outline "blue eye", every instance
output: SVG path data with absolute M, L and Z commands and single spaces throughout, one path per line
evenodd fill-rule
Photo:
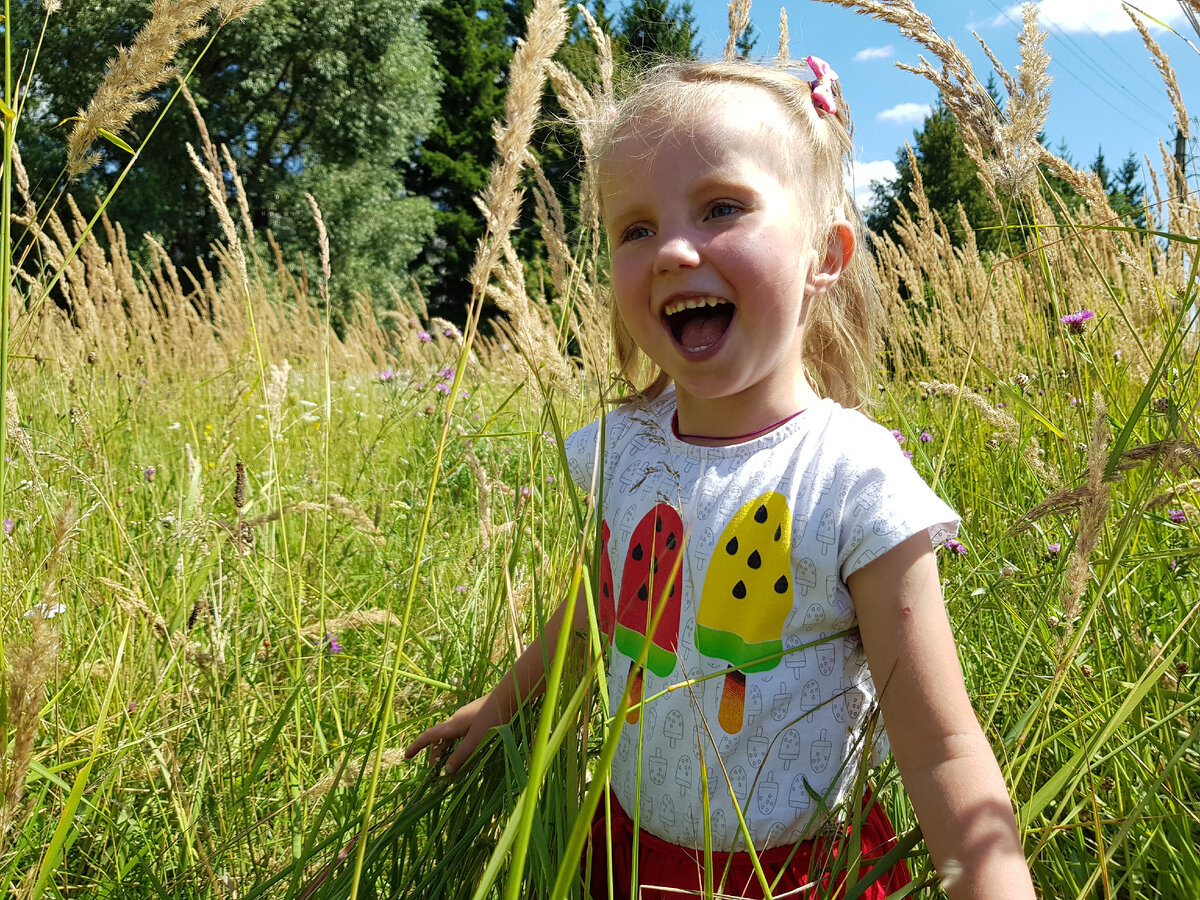
M 707 217 L 710 219 L 721 218 L 736 214 L 738 207 L 731 203 L 723 202 L 718 202 L 711 206 Z
M 650 229 L 642 225 L 635 225 L 625 230 L 620 237 L 620 242 L 623 243 L 633 240 L 637 240 L 652 235 Z

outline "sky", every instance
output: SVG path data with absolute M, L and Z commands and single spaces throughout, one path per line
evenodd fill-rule
M 1064 141 L 1076 166 L 1090 165 L 1101 147 L 1110 170 L 1115 170 L 1132 150 L 1145 170 L 1145 155 L 1161 173 L 1160 139 L 1174 150 L 1174 116 L 1165 88 L 1148 52 L 1118 0 L 1038 0 L 1039 22 L 1047 32 L 1045 47 L 1051 58 L 1051 108 L 1045 130 L 1051 150 Z M 826 59 L 836 70 L 854 122 L 857 157 L 853 187 L 861 205 L 869 199 L 871 179 L 895 177 L 894 162 L 905 141 L 911 142 L 937 94 L 927 80 L 897 68 L 895 63 L 917 64 L 923 48 L 903 37 L 895 27 L 819 0 L 787 0 L 790 56 L 798 59 L 812 54 Z M 971 32 L 977 32 L 1008 70 L 1014 73 L 1020 60 L 1016 39 L 1021 27 L 1021 6 L 1001 0 L 915 0 L 917 8 L 931 18 L 940 35 L 953 40 L 970 58 L 977 75 L 985 82 L 993 68 Z M 1137 6 L 1175 31 L 1149 21 L 1152 35 L 1171 59 L 1185 103 L 1200 103 L 1200 54 L 1192 45 L 1200 46 L 1200 39 L 1175 0 L 1136 0 Z M 720 57 L 728 32 L 727 6 L 719 0 L 692 0 L 704 58 Z M 770 4 L 760 1 L 751 12 L 759 36 L 751 57 L 772 59 L 778 51 L 779 1 Z

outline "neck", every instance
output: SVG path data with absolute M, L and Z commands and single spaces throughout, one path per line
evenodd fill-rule
M 676 390 L 676 408 L 672 421 L 673 432 L 679 440 L 702 446 L 719 446 L 740 443 L 762 436 L 779 427 L 819 401 L 820 397 L 804 382 L 802 388 L 766 402 L 748 402 L 749 398 L 736 396 L 709 400 L 701 400 Z

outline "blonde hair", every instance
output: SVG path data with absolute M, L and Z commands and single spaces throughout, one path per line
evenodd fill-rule
M 812 211 L 813 221 L 809 233 L 819 260 L 825 257 L 831 235 L 830 224 L 837 217 L 849 222 L 858 248 L 830 291 L 812 297 L 802 349 L 802 364 L 820 392 L 847 407 L 862 407 L 870 401 L 872 373 L 876 365 L 881 308 L 873 266 L 863 241 L 864 228 L 853 197 L 842 179 L 854 156 L 848 116 L 838 93 L 838 114 L 817 114 L 808 80 L 786 70 L 740 60 L 715 62 L 669 62 L 652 68 L 641 77 L 632 92 L 610 109 L 594 132 L 593 162 L 599 164 L 611 150 L 642 127 L 667 127 L 691 121 L 702 121 L 714 100 L 714 91 L 727 86 L 751 86 L 769 93 L 785 114 L 781 127 L 791 130 L 795 140 L 783 146 L 785 168 Z M 620 377 L 632 387 L 633 393 L 621 401 L 654 399 L 669 385 L 670 377 L 645 357 L 624 326 L 615 305 L 611 303 L 612 333 Z

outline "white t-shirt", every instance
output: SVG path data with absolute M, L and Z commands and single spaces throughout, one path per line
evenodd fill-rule
M 635 697 L 649 698 L 636 720 L 613 724 L 623 730 L 612 766 L 612 789 L 630 815 L 640 810 L 640 827 L 679 846 L 702 847 L 704 807 L 700 767 L 705 766 L 714 850 L 744 849 L 732 801 L 736 797 L 757 850 L 811 837 L 847 797 L 861 766 L 882 760 L 887 748 L 845 578 L 922 529 L 936 546 L 957 532 L 958 517 L 918 476 L 889 431 L 858 413 L 825 399 L 771 433 L 741 444 L 707 448 L 679 441 L 672 432 L 673 390 L 646 405 L 624 407 L 606 415 L 601 449 L 599 420 L 569 435 L 565 449 L 572 477 L 583 490 L 596 492 L 605 548 L 598 599 L 602 629 L 611 641 L 610 700 L 614 711 L 630 680 Z M 649 632 L 653 635 L 643 672 L 634 665 Z M 593 482 L 596 459 L 603 459 L 602 477 Z M 862 746 L 873 721 L 872 748 Z

